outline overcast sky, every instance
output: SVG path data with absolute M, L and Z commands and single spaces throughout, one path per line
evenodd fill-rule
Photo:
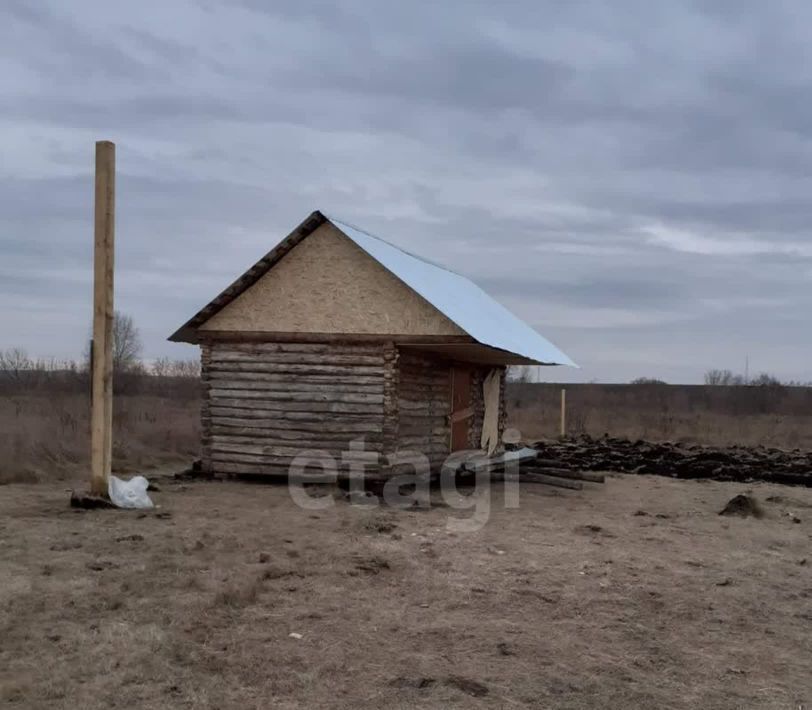
M 145 356 L 196 357 L 197 348 L 165 342 L 168 335 L 315 209 L 321 209 L 470 276 L 582 365 L 582 370 L 544 370 L 543 379 L 625 381 L 641 375 L 697 383 L 709 367 L 766 370 L 787 379 L 812 379 L 812 3 L 771 1 L 641 2 L 340 1 L 319 4 L 290 0 L 115 2 L 4 0 L 0 6 L 0 347 L 23 346 L 34 355 L 78 356 L 90 332 L 94 140 L 109 139 L 117 143 L 116 306 L 133 316 L 143 335 Z

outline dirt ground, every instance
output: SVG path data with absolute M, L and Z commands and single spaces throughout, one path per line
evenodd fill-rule
M 269 708 L 495 707 L 580 708 L 812 708 L 812 489 L 617 475 L 580 492 L 528 485 L 522 489 L 519 509 L 504 509 L 501 492 L 493 491 L 490 521 L 476 533 L 448 530 L 448 519 L 471 517 L 447 507 L 408 511 L 352 506 L 341 500 L 323 510 L 301 510 L 283 487 L 233 482 L 163 483 L 153 498 L 160 507 L 151 513 L 70 510 L 65 484 L 0 486 L 0 705 L 31 708 Z M 720 517 L 717 513 L 731 497 L 750 489 L 766 511 L 762 519 Z

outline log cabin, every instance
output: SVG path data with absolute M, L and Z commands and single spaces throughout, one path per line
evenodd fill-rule
M 435 472 L 452 452 L 468 449 L 498 450 L 505 425 L 504 388 L 508 364 L 575 365 L 561 351 L 460 274 L 402 250 L 388 242 L 316 211 L 169 338 L 173 341 L 200 344 L 203 388 L 201 456 L 203 471 L 218 474 L 285 474 L 296 457 L 329 458 L 340 469 L 359 461 L 370 474 L 386 475 L 415 452 L 424 455 Z

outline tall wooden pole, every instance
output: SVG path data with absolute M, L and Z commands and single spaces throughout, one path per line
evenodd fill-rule
M 112 336 L 114 312 L 113 294 L 115 183 L 115 145 L 108 141 L 96 142 L 95 168 L 94 262 L 92 374 L 91 443 L 91 492 L 97 495 L 106 495 L 111 467 L 112 445 Z
M 566 389 L 562 387 L 561 392 L 561 399 L 560 422 L 560 436 L 565 438 L 566 434 Z

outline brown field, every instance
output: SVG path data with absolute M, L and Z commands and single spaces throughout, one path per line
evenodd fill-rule
M 65 483 L 87 480 L 88 396 L 58 391 L 0 397 L 0 484 L 0 519 L 0 703 L 12 707 L 142 707 L 293 708 L 298 707 L 805 708 L 812 700 L 808 659 L 812 653 L 812 489 L 615 475 L 581 492 L 526 486 L 519 510 L 504 509 L 497 489 L 490 522 L 477 532 L 448 531 L 447 519 L 471 516 L 439 505 L 426 512 L 360 508 L 341 501 L 323 512 L 296 508 L 284 487 L 229 482 L 185 483 L 162 478 L 157 512 L 72 511 Z M 568 389 L 571 432 L 713 443 L 741 443 L 812 447 L 807 391 L 738 391 L 734 388 L 637 388 L 587 385 Z M 185 468 L 198 453 L 199 403 L 193 387 L 180 392 L 128 394 L 116 397 L 114 471 L 121 474 Z M 560 387 L 518 385 L 507 391 L 511 423 L 528 438 L 556 433 Z M 716 513 L 732 495 L 751 489 L 766 512 L 762 519 L 722 518 Z
M 594 385 L 567 385 L 569 434 L 608 435 L 655 441 L 670 440 L 720 446 L 735 444 L 812 449 L 812 388 Z M 33 393 L 0 392 L 0 483 L 16 481 L 68 480 L 86 475 L 89 455 L 89 396 L 46 384 Z M 194 381 L 151 378 L 130 384 L 136 392 L 115 397 L 114 472 L 131 473 L 162 465 L 183 467 L 197 456 L 199 441 L 199 397 Z M 560 384 L 512 384 L 506 389 L 509 425 L 518 429 L 526 440 L 558 436 Z
M 34 394 L 3 394 L 0 398 L 0 483 L 66 480 L 85 477 L 89 463 L 89 400 L 87 394 L 53 391 Z M 182 396 L 141 395 L 116 397 L 114 404 L 114 430 L 113 471 L 120 473 L 132 473 L 162 465 L 181 467 L 188 465 L 197 454 L 199 443 L 199 402 L 196 397 Z
M 506 399 L 510 422 L 527 440 L 558 436 L 560 429 L 560 394 L 563 386 L 567 392 L 567 433 L 571 435 L 587 434 L 593 437 L 611 436 L 652 441 L 675 441 L 715 446 L 743 445 L 752 446 L 762 445 L 786 449 L 812 449 L 812 387 L 796 387 L 668 385 L 553 384 L 508 383 Z
M 766 512 L 762 519 L 720 517 L 716 512 L 745 485 L 610 475 L 605 485 L 574 491 L 526 486 L 519 509 L 505 510 L 495 489 L 490 521 L 478 532 L 449 532 L 447 519 L 471 515 L 440 506 L 424 512 L 355 507 L 342 501 L 323 511 L 296 508 L 284 487 L 231 482 L 191 483 L 161 482 L 157 512 L 70 510 L 64 484 L 11 484 L 0 489 L 0 703 L 19 708 L 300 708 L 523 707 L 552 708 L 804 708 L 812 701 L 812 548 L 812 490 L 761 484 L 751 487 Z

